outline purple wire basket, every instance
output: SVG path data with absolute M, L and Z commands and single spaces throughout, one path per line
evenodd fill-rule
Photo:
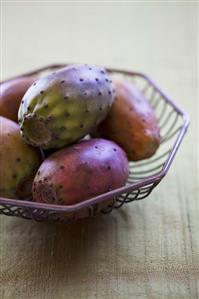
M 137 86 L 145 95 L 155 111 L 159 124 L 161 136 L 162 137 L 160 147 L 154 156 L 145 160 L 137 162 L 129 162 L 130 172 L 127 184 L 123 187 L 111 191 L 92 198 L 83 202 L 69 206 L 39 203 L 28 200 L 21 200 L 4 198 L 0 198 L 0 213 L 9 216 L 15 216 L 27 219 L 33 219 L 39 221 L 47 220 L 72 221 L 77 219 L 95 215 L 99 213 L 109 213 L 114 209 L 120 208 L 125 204 L 137 200 L 145 199 L 159 183 L 167 173 L 181 143 L 189 125 L 189 115 L 176 105 L 157 85 L 153 80 L 143 73 L 120 70 L 107 68 L 108 72 L 113 76 L 125 78 L 134 82 Z M 35 75 L 39 77 L 46 72 L 66 66 L 66 64 L 56 64 L 47 66 L 14 78 Z M 7 82 L 13 78 L 6 80 Z

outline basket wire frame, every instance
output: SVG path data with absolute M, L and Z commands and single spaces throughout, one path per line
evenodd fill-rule
M 136 162 L 129 162 L 130 174 L 126 186 L 113 190 L 72 206 L 65 206 L 39 203 L 31 201 L 23 201 L 15 199 L 0 198 L 0 213 L 9 216 L 14 216 L 21 217 L 25 219 L 33 219 L 39 221 L 47 220 L 62 221 L 73 221 L 77 219 L 95 215 L 100 212 L 105 213 L 110 213 L 113 209 L 117 209 L 128 203 L 146 198 L 159 183 L 169 170 L 174 157 L 187 130 L 189 123 L 189 116 L 183 111 L 167 96 L 163 92 L 152 79 L 142 73 L 111 69 L 107 69 L 112 76 L 130 80 L 144 93 L 154 110 L 159 124 L 161 137 L 161 144 L 155 155 L 148 159 Z M 57 65 L 50 65 L 22 75 L 14 78 L 35 75 L 40 76 L 53 70 L 66 66 L 66 64 L 59 64 Z M 10 81 L 15 78 L 10 79 L 2 82 Z

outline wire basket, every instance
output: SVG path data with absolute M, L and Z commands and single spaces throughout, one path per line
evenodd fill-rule
M 125 78 L 134 82 L 141 91 L 143 92 L 155 111 L 159 126 L 162 139 L 159 149 L 153 157 L 139 162 L 129 162 L 130 172 L 127 184 L 123 187 L 119 188 L 82 202 L 71 206 L 39 203 L 28 200 L 24 201 L 15 199 L 0 198 L 0 213 L 9 216 L 15 216 L 27 219 L 33 219 L 39 221 L 47 220 L 72 221 L 77 219 L 95 215 L 99 213 L 110 213 L 113 209 L 117 209 L 128 203 L 146 198 L 159 183 L 168 171 L 185 134 L 189 124 L 189 116 L 177 106 L 157 85 L 153 80 L 144 74 L 138 72 L 134 72 L 112 69 L 106 69 L 111 75 Z M 36 75 L 38 76 L 42 75 L 46 72 L 66 66 L 66 64 L 59 64 L 44 67 L 17 77 Z

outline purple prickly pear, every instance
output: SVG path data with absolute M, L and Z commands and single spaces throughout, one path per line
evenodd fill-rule
M 67 147 L 56 152 L 47 158 L 41 165 L 35 177 L 33 185 L 33 199 L 36 201 L 57 204 L 71 205 L 125 185 L 129 174 L 128 161 L 126 155 L 122 149 L 113 142 L 103 139 L 92 139 L 90 140 L 82 141 L 77 144 Z

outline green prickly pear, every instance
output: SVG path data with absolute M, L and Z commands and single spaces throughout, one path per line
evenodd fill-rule
M 93 130 L 106 116 L 114 100 L 115 90 L 111 80 L 105 69 L 95 66 L 83 65 L 72 65 L 59 70 L 50 74 L 45 77 L 41 78 L 31 86 L 24 96 L 20 107 L 18 116 L 22 135 L 25 139 L 27 143 L 47 149 L 54 148 L 59 148 L 79 140 Z
M 34 176 L 41 162 L 41 152 L 37 149 L 30 146 L 25 143 L 20 134 L 19 126 L 14 122 L 10 120 L 0 116 L 0 196 L 10 198 L 20 198 L 18 199 L 28 198 L 31 194 L 32 183 L 34 179 Z

